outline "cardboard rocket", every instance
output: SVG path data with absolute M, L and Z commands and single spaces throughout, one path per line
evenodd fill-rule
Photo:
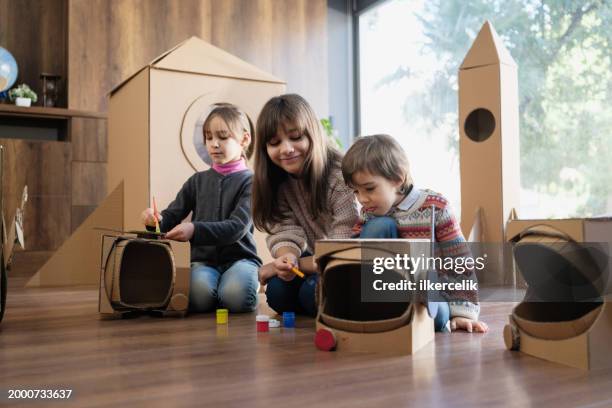
M 459 69 L 459 113 L 461 170 L 462 226 L 464 233 L 469 234 L 479 207 L 485 220 L 483 236 L 487 242 L 504 242 L 504 225 L 513 208 L 518 207 L 520 185 L 518 91 L 517 66 L 490 23 L 486 21 Z
M 235 103 L 255 122 L 262 107 L 272 97 L 284 93 L 285 85 L 283 81 L 196 37 L 192 37 L 158 57 L 113 89 L 110 95 L 108 122 L 108 190 L 113 192 L 111 201 L 100 206 L 120 208 L 120 211 L 108 211 L 102 216 L 103 208 L 96 210 L 85 223 L 88 229 L 79 228 L 63 246 L 74 246 L 74 239 L 96 241 L 96 252 L 89 249 L 82 253 L 60 249 L 31 281 L 46 285 L 98 284 L 99 280 L 101 234 L 92 235 L 91 225 L 124 230 L 141 230 L 140 212 L 151 205 L 153 195 L 160 209 L 165 208 L 173 199 L 183 184 L 194 172 L 205 170 L 209 167 L 202 156 L 202 125 L 213 104 L 223 102 Z M 189 244 L 172 242 L 177 268 L 189 268 Z M 257 249 L 263 259 L 269 259 L 263 234 L 256 232 Z M 55 266 L 60 264 L 71 269 L 70 275 L 54 278 L 59 272 Z M 59 256 L 63 262 L 56 261 Z
M 459 69 L 459 113 L 462 228 L 464 234 L 469 235 L 474 227 L 479 229 L 480 240 L 489 243 L 504 243 L 504 226 L 513 209 L 518 206 L 520 185 L 518 90 L 517 65 L 488 20 L 483 26 Z M 501 275 L 503 268 L 503 257 L 501 254 L 490 259 L 489 266 Z

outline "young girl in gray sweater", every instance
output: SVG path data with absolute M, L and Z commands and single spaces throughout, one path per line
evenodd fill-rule
M 246 167 L 246 159 L 253 133 L 251 124 L 246 114 L 232 104 L 217 104 L 205 120 L 203 128 L 205 147 L 212 161 L 212 168 L 195 174 L 187 180 L 172 203 L 160 215 L 149 208 L 143 211 L 142 220 L 148 228 L 154 227 L 156 216 L 159 221 L 161 231 L 166 233 L 166 238 L 179 241 L 191 241 L 191 252 L 190 311 L 203 312 L 214 310 L 217 305 L 227 308 L 231 312 L 247 312 L 255 310 L 257 303 L 258 277 L 257 272 L 261 262 L 256 252 L 251 214 L 251 198 L 252 172 Z M 191 211 L 193 216 L 191 222 L 181 223 Z

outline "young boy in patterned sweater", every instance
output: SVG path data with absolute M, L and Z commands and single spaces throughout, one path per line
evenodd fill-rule
M 437 244 L 436 255 L 443 259 L 470 256 L 463 234 L 446 198 L 430 190 L 421 190 L 414 186 L 409 170 L 408 160 L 402 148 L 390 135 L 372 135 L 358 138 L 348 151 L 342 161 L 342 172 L 346 184 L 353 188 L 356 196 L 362 207 L 360 220 L 354 227 L 355 234 L 362 238 L 381 238 L 428 239 L 432 236 L 431 225 L 432 206 L 435 210 L 435 240 Z M 489 329 L 486 324 L 478 320 L 480 308 L 476 291 L 448 291 L 440 294 L 449 302 L 442 302 L 434 321 L 436 331 L 459 330 L 485 332 Z M 438 274 L 450 280 L 458 276 L 456 272 L 451 270 L 438 270 Z M 475 278 L 473 270 L 467 270 L 459 277 Z

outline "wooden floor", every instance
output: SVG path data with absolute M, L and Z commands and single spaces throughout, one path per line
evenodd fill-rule
M 314 332 L 312 319 L 298 318 L 298 328 L 256 333 L 254 314 L 230 316 L 229 326 L 216 326 L 213 315 L 195 315 L 183 319 L 146 317 L 130 320 L 100 321 L 97 314 L 97 291 L 93 288 L 61 289 L 23 289 L 24 277 L 12 277 L 7 312 L 0 331 L 0 405 L 23 406 L 77 406 L 172 407 L 192 406 L 215 407 L 332 407 L 524 406 L 612 406 L 612 371 L 589 373 L 557 365 L 505 350 L 501 332 L 511 305 L 502 303 L 483 304 L 482 317 L 492 328 L 487 335 L 460 333 L 437 335 L 435 341 L 412 357 L 394 357 L 371 354 L 349 354 L 316 351 L 312 340 Z M 67 401 L 30 401 L 18 403 L 7 399 L 7 389 L 64 389 L 73 389 L 72 398 Z

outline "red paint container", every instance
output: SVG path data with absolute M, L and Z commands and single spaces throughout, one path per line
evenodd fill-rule
M 257 332 L 268 332 L 269 330 L 269 316 L 265 315 L 256 315 Z

